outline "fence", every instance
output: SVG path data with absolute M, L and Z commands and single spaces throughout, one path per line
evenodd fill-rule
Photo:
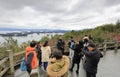
M 119 46 L 120 48 L 120 43 L 115 41 L 116 42 L 111 41 L 113 42 L 109 41 L 110 42 L 105 41 L 102 43 L 97 45 L 99 50 L 107 51 L 107 49 L 115 49 L 116 52 L 118 48 Z
M 10 50 L 7 50 L 6 53 L 8 53 L 8 57 L 6 57 L 1 60 L 0 61 L 0 77 L 2 77 L 7 71 L 8 73 L 9 68 L 10 70 L 10 74 L 14 74 L 14 69 L 15 71 L 14 67 L 19 64 L 20 64 L 20 63 L 22 59 L 25 55 L 25 51 L 23 51 L 18 53 L 12 54 L 14 53 Z M 107 51 L 107 49 L 112 48 L 116 50 L 116 52 L 119 46 L 120 48 L 120 43 L 116 42 L 109 42 L 105 41 L 104 43 L 98 44 L 97 43 L 98 49 L 105 51 Z M 55 47 L 52 48 L 55 49 Z
M 8 53 L 8 57 L 6 57 L 1 60 L 0 61 L 0 77 L 2 77 L 7 71 L 8 73 L 9 68 L 10 70 L 10 74 L 14 74 L 14 66 L 15 66 L 19 64 L 20 64 L 21 60 L 25 55 L 25 51 L 24 51 L 17 53 L 13 54 L 13 52 L 11 50 L 7 50 L 6 53 Z

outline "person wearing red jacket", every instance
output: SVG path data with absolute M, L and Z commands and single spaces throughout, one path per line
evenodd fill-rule
M 33 69 L 37 68 L 38 64 L 37 60 L 37 56 L 36 49 L 35 48 L 36 44 L 33 40 L 30 44 L 30 46 L 26 47 L 26 56 L 25 54 L 26 58 L 26 61 L 27 71 L 30 75 L 32 69 Z

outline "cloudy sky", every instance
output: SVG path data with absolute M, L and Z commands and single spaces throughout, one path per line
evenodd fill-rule
M 100 25 L 107 23 L 115 23 L 119 18 L 120 20 L 120 0 L 0 0 L 0 28 L 9 28 L 7 27 L 14 28 L 30 28 L 49 29 L 53 29 L 78 30 L 89 28 L 93 28 Z

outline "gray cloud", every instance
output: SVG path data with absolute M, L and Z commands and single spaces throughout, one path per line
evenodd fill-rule
M 117 21 L 120 17 L 120 0 L 0 0 L 0 11 L 1 9 L 0 16 L 0 27 L 4 27 L 2 25 L 5 27 L 9 27 L 10 24 L 12 28 L 13 27 L 21 27 L 32 28 L 33 26 L 36 28 L 53 28 L 60 29 L 58 28 L 69 29 L 81 29 L 90 27 L 95 27 L 98 25 L 100 25 L 106 23 L 113 23 Z M 94 26 L 89 26 L 89 25 L 93 25 Z
M 0 3 L 1 7 L 8 9 L 6 10 L 13 9 L 21 9 L 25 7 L 25 6 L 29 6 L 39 11 L 50 12 L 52 13 L 57 12 L 57 13 L 60 12 L 67 12 L 67 5 L 69 5 L 71 1 L 72 0 L 1 0 Z M 83 12 L 81 11 L 86 11 L 96 9 L 100 10 L 98 9 L 102 8 L 103 10 L 103 8 L 111 6 L 120 4 L 120 0 L 78 0 L 76 4 L 76 5 L 73 6 L 71 10 L 72 11 L 79 11 Z M 77 1 L 75 0 L 72 2 Z
M 11 10 L 17 9 L 21 9 L 25 7 L 25 6 L 29 6 L 39 11 L 48 12 L 58 12 L 56 13 L 65 11 L 64 7 L 65 9 L 65 6 L 69 0 L 1 0 L 0 3 L 0 5 L 4 8 L 9 10 L 10 8 L 10 10 L 13 9 Z

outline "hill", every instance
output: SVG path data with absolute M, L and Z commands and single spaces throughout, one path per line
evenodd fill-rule
M 92 36 L 94 40 L 94 41 L 99 43 L 104 41 L 105 40 L 116 40 L 116 36 L 120 35 L 120 21 L 117 21 L 116 24 L 105 24 L 100 26 L 93 29 L 86 29 L 77 31 L 73 30 L 68 32 L 63 35 L 63 39 L 67 41 L 68 41 L 68 40 L 72 35 L 76 41 L 77 41 L 81 40 L 84 36 L 85 35 L 92 35 Z M 53 42 L 54 42 L 60 37 L 57 35 L 55 36 L 50 40 Z
M 64 37 L 66 39 L 67 39 L 71 36 L 75 37 L 75 39 L 81 39 L 81 38 L 85 36 L 83 35 L 92 35 L 94 39 L 95 42 L 103 42 L 105 40 L 115 40 L 116 36 L 120 35 L 120 22 L 118 21 L 117 20 L 116 24 L 105 24 L 95 28 L 96 29 L 87 29 L 80 31 L 74 31 L 74 30 L 65 34 Z

